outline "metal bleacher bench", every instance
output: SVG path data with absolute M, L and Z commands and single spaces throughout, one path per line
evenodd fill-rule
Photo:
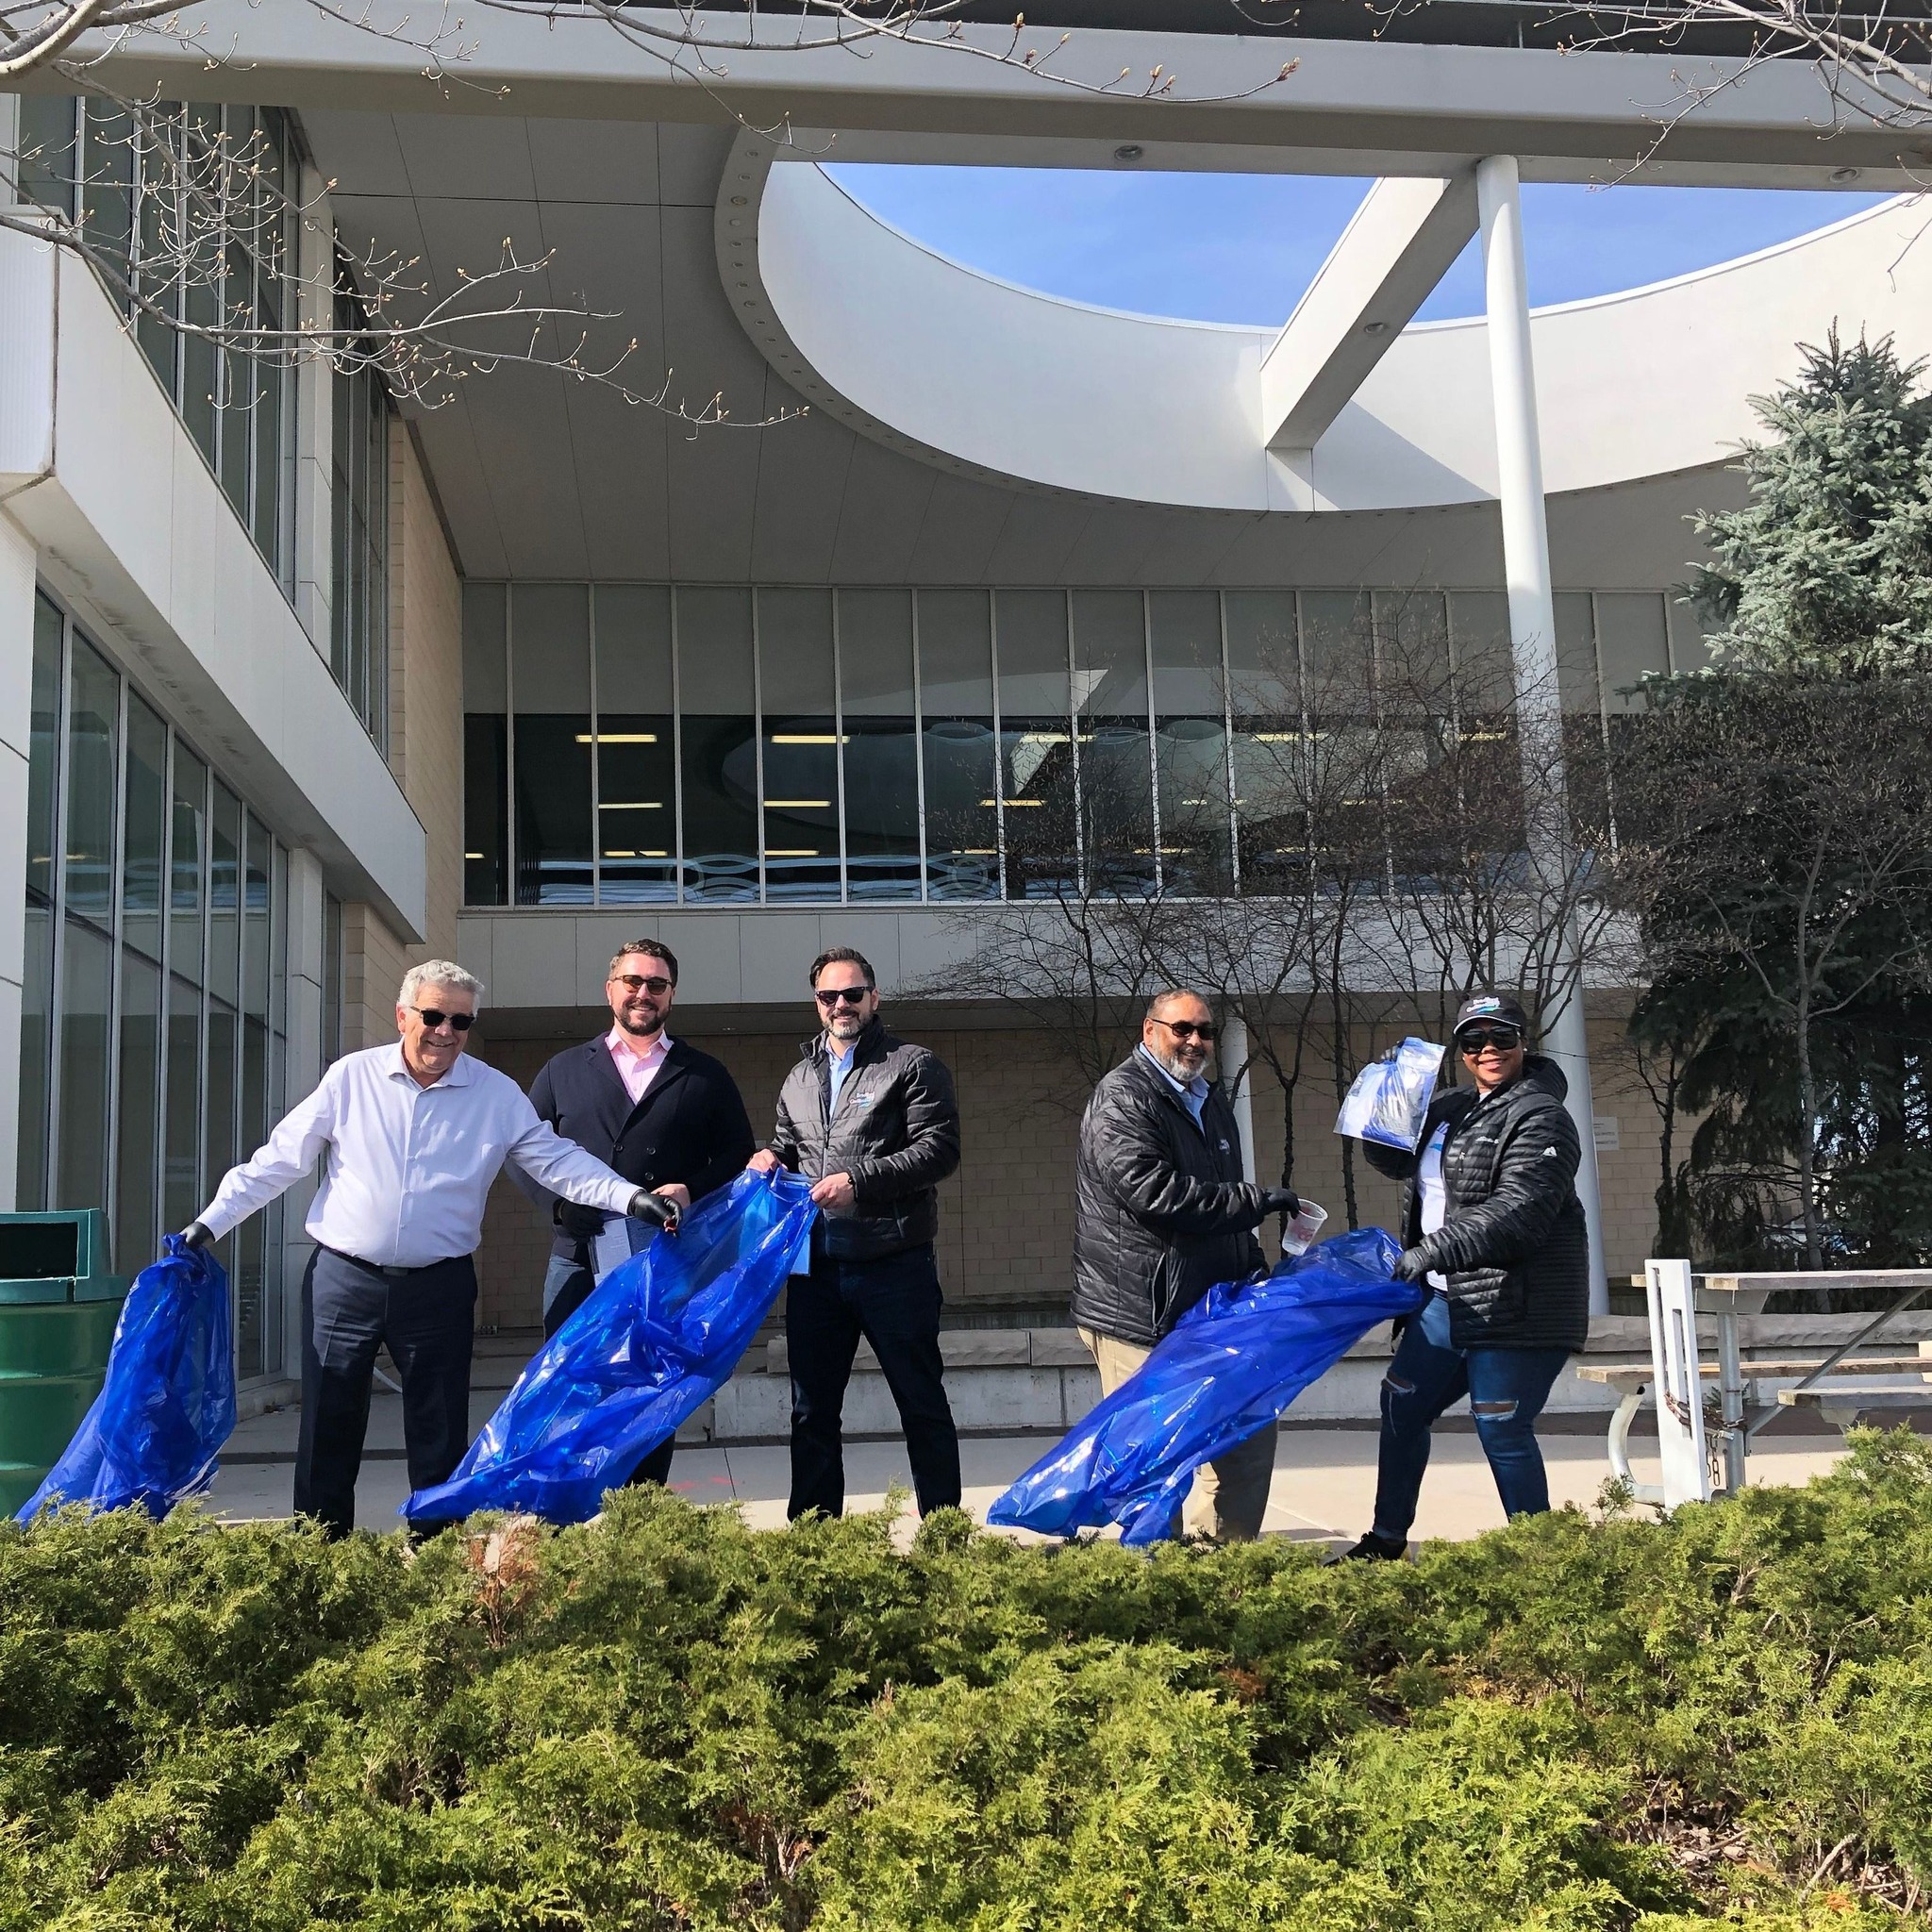
M 1815 1411 L 1842 1430 L 1874 1413 L 1932 1407 L 1932 1344 L 1922 1343 L 1913 1355 L 1866 1353 L 1886 1324 L 1932 1290 L 1932 1269 L 1830 1273 L 1774 1273 L 1688 1275 L 1694 1316 L 1708 1318 L 1715 1329 L 1717 1358 L 1695 1362 L 1700 1396 L 1693 1418 L 1682 1403 L 1672 1402 L 1672 1415 L 1709 1448 L 1712 1479 L 1704 1493 L 1740 1489 L 1751 1441 L 1776 1414 L 1794 1409 Z M 1825 1287 L 1890 1291 L 1893 1298 L 1849 1340 L 1821 1358 L 1744 1358 L 1739 1345 L 1739 1316 L 1760 1314 L 1771 1293 L 1786 1291 L 1814 1291 Z M 1654 1359 L 1650 1362 L 1577 1365 L 1578 1380 L 1607 1387 L 1621 1398 L 1608 1427 L 1607 1455 L 1612 1472 L 1638 1501 L 1667 1505 L 1684 1499 L 1658 1487 L 1636 1481 L 1628 1461 L 1628 1432 L 1663 1363 L 1657 1276 L 1666 1269 L 1685 1270 L 1682 1263 L 1656 1263 L 1632 1285 L 1648 1287 Z M 1892 1377 L 1896 1386 L 1873 1386 L 1863 1378 Z M 1792 1380 L 1795 1385 L 1765 1391 L 1764 1383 Z

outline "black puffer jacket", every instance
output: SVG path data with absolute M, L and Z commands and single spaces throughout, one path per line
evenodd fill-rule
M 1179 1315 L 1219 1282 L 1242 1280 L 1264 1261 L 1253 1231 L 1265 1217 L 1263 1190 L 1242 1179 L 1242 1152 L 1232 1108 L 1218 1082 L 1210 1088 L 1199 1127 L 1174 1088 L 1146 1057 L 1138 1051 L 1101 1079 L 1084 1113 L 1078 1145 L 1073 1317 L 1077 1325 L 1129 1342 L 1150 1346 L 1172 1328 Z
M 837 1259 L 861 1260 L 884 1257 L 934 1241 L 938 1226 L 937 1185 L 959 1166 L 960 1119 L 948 1069 L 928 1048 L 898 1041 L 874 1018 L 858 1037 L 836 1112 L 828 1114 L 829 1067 L 824 1034 L 801 1046 L 802 1057 L 781 1087 L 771 1150 L 790 1168 L 815 1181 L 839 1171 L 851 1174 L 855 1191 L 854 1211 L 841 1215 L 824 1214 L 814 1225 L 814 1245 Z
M 1419 1143 L 1424 1148 L 1440 1124 L 1449 1124 L 1441 1159 L 1447 1215 L 1441 1229 L 1425 1238 L 1422 1235 L 1418 1156 L 1364 1141 L 1363 1151 L 1378 1172 L 1411 1182 L 1404 1214 L 1404 1244 L 1424 1247 L 1429 1269 L 1447 1278 L 1452 1342 L 1458 1348 L 1580 1349 L 1586 1340 L 1589 1304 L 1589 1255 L 1584 1212 L 1574 1185 L 1581 1155 L 1576 1130 L 1563 1105 L 1568 1081 L 1553 1060 L 1531 1054 L 1519 1079 L 1483 1098 L 1469 1087 L 1437 1091 Z

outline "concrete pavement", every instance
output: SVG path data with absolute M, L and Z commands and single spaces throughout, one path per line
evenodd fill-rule
M 1352 1541 L 1368 1525 L 1375 1482 L 1376 1435 L 1373 1427 L 1290 1426 L 1279 1433 L 1267 1532 L 1307 1541 Z M 754 1528 L 782 1527 L 790 1468 L 784 1444 L 702 1444 L 678 1449 L 672 1487 L 695 1503 L 740 1506 Z M 288 1516 L 298 1411 L 288 1407 L 242 1423 L 225 1452 L 209 1506 L 231 1519 Z M 1481 1450 L 1469 1424 L 1451 1418 L 1439 1427 L 1415 1533 L 1419 1539 L 1468 1539 L 1504 1521 Z M 374 1399 L 366 1456 L 358 1491 L 359 1525 L 378 1529 L 393 1526 L 407 1491 L 399 1398 L 379 1389 Z M 1009 1482 L 1052 1446 L 1053 1437 L 1036 1434 L 967 1438 L 961 1445 L 965 1507 L 977 1519 Z M 1576 1421 L 1541 1436 L 1554 1502 L 1591 1505 L 1608 1475 L 1600 1424 Z M 1831 1468 L 1844 1452 L 1835 1433 L 1770 1433 L 1755 1442 L 1749 1478 L 1756 1483 L 1801 1483 Z M 894 1484 L 910 1489 L 909 1468 L 900 1441 L 867 1441 L 847 1445 L 848 1510 L 879 1508 Z M 1655 1460 L 1641 1439 L 1633 1442 L 1633 1465 L 1640 1479 L 1658 1480 Z M 479 1391 L 473 1403 L 472 1430 L 480 1426 L 501 1397 L 498 1391 Z

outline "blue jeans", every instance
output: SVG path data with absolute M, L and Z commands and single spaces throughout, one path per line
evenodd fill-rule
M 1406 1327 L 1382 1385 L 1382 1416 L 1374 1533 L 1389 1541 L 1407 1541 L 1430 1453 L 1432 1423 L 1465 1393 L 1507 1516 L 1544 1512 L 1549 1508 L 1547 1477 L 1533 1426 L 1570 1352 L 1560 1349 L 1454 1348 L 1450 1341 L 1448 1299 L 1439 1291 Z
M 543 1291 L 543 1331 L 546 1342 L 589 1296 L 596 1282 L 591 1268 L 572 1258 L 553 1254 L 548 1261 Z M 675 1436 L 651 1451 L 639 1463 L 625 1486 L 667 1485 L 675 1447 Z

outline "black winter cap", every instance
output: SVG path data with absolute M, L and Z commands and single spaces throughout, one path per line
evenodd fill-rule
M 1458 1035 L 1466 1025 L 1485 1022 L 1514 1026 L 1526 1035 L 1528 1030 L 1527 1015 L 1522 1004 L 1513 995 L 1484 992 L 1473 995 L 1463 1003 L 1457 1012 L 1453 1032 Z

